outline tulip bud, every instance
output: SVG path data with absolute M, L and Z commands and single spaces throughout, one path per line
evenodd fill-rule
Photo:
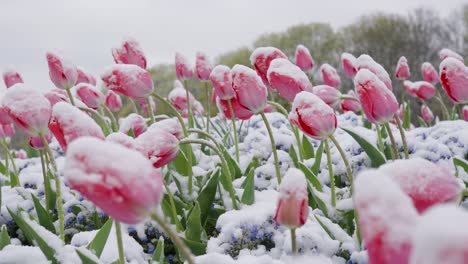
M 108 108 L 113 112 L 115 112 L 119 111 L 122 107 L 122 101 L 119 95 L 114 92 L 109 90 L 105 98 L 105 103 Z
M 184 137 L 183 133 L 182 128 L 178 120 L 173 118 L 168 118 L 170 119 L 165 119 L 157 122 L 148 127 L 148 130 L 156 129 L 160 129 L 165 131 L 171 134 L 177 138 L 179 140 L 180 140 Z
M 20 74 L 17 72 L 13 70 L 7 70 L 3 72 L 3 79 L 6 87 L 9 88 L 15 84 L 20 83 L 24 83 L 22 78 Z
M 312 93 L 304 91 L 296 95 L 292 105 L 292 109 L 289 115 L 289 120 L 306 134 L 311 137 L 318 140 L 325 139 L 334 133 L 337 126 L 337 119 L 333 109 L 326 104 L 318 97 Z
M 135 224 L 148 217 L 162 199 L 163 191 L 162 178 L 158 170 L 154 169 L 149 161 L 138 152 L 127 148 L 115 143 L 103 141 L 95 138 L 83 137 L 70 144 L 66 157 L 64 171 L 64 175 L 70 187 L 76 190 L 115 220 L 128 224 Z
M 209 77 L 211 81 L 214 88 L 214 92 L 219 98 L 223 100 L 227 100 L 232 98 L 236 95 L 232 87 L 232 83 L 231 72 L 230 68 L 224 65 L 217 65 L 212 71 Z
M 276 48 L 272 47 L 260 47 L 255 49 L 252 53 L 250 57 L 250 61 L 255 70 L 265 85 L 269 86 L 269 84 L 267 76 L 267 72 L 270 66 L 271 61 L 277 58 L 282 58 L 287 59 L 287 56 L 280 50 Z
M 7 137 L 13 137 L 15 134 L 15 129 L 13 124 L 0 124 L 1 131 L 1 135 L 0 137 L 4 138 Z
M 426 100 L 432 98 L 435 94 L 436 93 L 436 89 L 434 85 L 428 82 L 423 81 L 415 82 L 407 81 L 403 81 L 403 85 L 408 94 L 414 97 L 421 98 L 419 99 Z
M 433 121 L 434 120 L 434 116 L 433 113 L 429 107 L 423 104 L 421 107 L 421 115 L 423 119 L 426 123 L 429 123 Z
M 421 67 L 421 72 L 423 80 L 430 83 L 434 84 L 438 82 L 439 81 L 439 77 L 437 72 L 433 66 L 428 62 L 424 62 Z
M 398 103 L 394 95 L 377 76 L 367 69 L 359 70 L 354 80 L 355 89 L 361 103 L 363 111 L 370 122 L 381 124 L 389 122 L 398 110 Z
M 196 57 L 196 71 L 198 79 L 206 81 L 209 80 L 210 74 L 213 68 L 209 61 L 209 60 L 206 55 L 200 52 L 197 52 Z
M 85 70 L 80 67 L 77 67 L 77 78 L 76 85 L 81 83 L 85 83 L 90 84 L 94 86 L 96 86 L 96 79 L 90 74 L 86 72 L 85 71 Z
M 181 80 L 185 80 L 192 79 L 193 77 L 193 72 L 191 66 L 186 58 L 181 54 L 177 52 L 175 56 L 175 67 L 176 75 L 177 79 Z
M 233 88 L 236 94 L 236 98 L 241 106 L 255 114 L 261 112 L 266 107 L 267 99 L 268 92 L 266 87 L 258 75 L 251 69 L 245 66 L 241 65 L 235 65 L 231 71 L 232 80 Z
M 47 126 L 52 113 L 50 102 L 37 90 L 29 87 L 23 84 L 18 83 L 8 89 L 5 94 L 2 104 L 11 119 L 19 127 L 30 136 L 37 136 L 40 134 L 44 134 L 48 131 Z
M 463 116 L 464 120 L 468 122 L 468 105 L 466 106 L 464 106 L 462 112 L 463 112 Z
M 67 94 L 64 90 L 56 88 L 46 92 L 44 95 L 49 101 L 52 107 L 57 103 L 60 102 L 69 102 L 69 99 Z
M 169 94 L 167 99 L 171 102 L 174 107 L 180 111 L 186 110 L 187 108 L 187 99 L 186 92 L 185 88 L 181 87 L 175 87 Z M 190 104 L 192 107 L 195 102 L 195 99 L 193 95 L 189 92 Z
M 463 63 L 456 59 L 451 57 L 448 57 L 442 61 L 439 67 L 440 73 L 440 79 L 442 86 L 453 103 L 458 104 L 464 104 L 468 103 L 468 68 Z
M 342 53 L 341 58 L 342 69 L 348 78 L 353 79 L 357 72 L 357 70 L 354 65 L 356 59 L 352 54 L 348 53 Z
M 30 137 L 29 140 L 29 145 L 34 149 L 39 150 L 44 148 L 45 147 L 41 138 L 39 137 Z M 45 138 L 49 144 L 51 142 L 52 136 L 50 133 L 47 133 L 45 136 Z
M 136 150 L 136 144 L 134 138 L 131 137 L 121 132 L 115 132 L 110 134 L 106 137 L 106 141 L 107 141 L 119 144 L 126 147 L 127 148 Z
M 68 89 L 74 86 L 77 80 L 78 76 L 77 67 L 71 62 L 66 59 L 55 54 L 49 52 L 47 54 L 47 58 L 49 70 L 49 75 L 51 80 L 57 88 L 64 89 Z
M 352 97 L 356 98 L 356 100 L 348 99 L 344 99 L 341 103 L 341 108 L 343 112 L 350 111 L 355 112 L 359 112 L 357 111 L 361 110 L 361 105 L 357 98 L 357 96 L 354 90 L 349 90 L 347 94 L 348 97 Z
M 291 102 L 293 101 L 296 94 L 307 89 L 311 89 L 312 85 L 309 80 L 306 74 L 297 66 L 292 63 L 286 59 L 278 58 L 271 61 L 270 66 L 267 73 L 268 80 L 272 89 L 278 92 L 279 95 L 285 99 Z
M 144 114 L 148 115 L 150 113 L 148 105 L 147 100 L 146 98 L 140 98 L 142 99 L 138 99 L 138 103 L 140 106 Z M 149 97 L 150 105 L 151 112 L 153 112 L 153 114 L 156 110 L 156 104 L 153 98 L 151 97 Z
M 128 134 L 131 128 L 136 138 L 137 137 L 145 131 L 146 131 L 147 127 L 145 119 L 142 116 L 135 113 L 132 113 L 126 117 L 119 120 L 119 131 L 125 134 Z
M 94 109 L 98 109 L 104 98 L 103 94 L 93 86 L 89 84 L 85 83 L 81 83 L 76 86 L 76 92 L 78 96 L 85 105 L 90 108 Z
M 326 85 L 332 86 L 333 87 L 337 87 L 341 84 L 341 80 L 339 75 L 334 67 L 326 63 L 320 67 L 320 70 L 323 83 Z
M 287 226 L 291 228 L 296 228 L 304 225 L 307 220 L 309 210 L 308 205 L 307 182 L 303 172 L 294 168 L 290 168 L 285 175 L 279 187 L 279 198 L 274 219 L 276 223 Z
M 392 83 L 390 77 L 388 73 L 381 65 L 376 62 L 368 55 L 365 54 L 358 57 L 355 62 L 354 65 L 355 66 L 357 71 L 359 71 L 362 69 L 366 69 L 368 70 L 377 76 L 385 85 L 391 92 L 392 88 Z
M 146 98 L 153 90 L 154 85 L 150 74 L 145 70 L 135 65 L 129 64 L 116 64 L 118 65 L 111 66 L 105 73 L 101 75 L 101 78 L 106 85 L 108 89 L 112 90 L 118 93 L 129 97 L 133 99 Z
M 441 60 L 441 61 L 445 60 L 445 59 L 450 57 L 455 59 L 463 63 L 464 63 L 464 58 L 459 54 L 449 49 L 445 48 L 441 50 L 440 49 L 439 56 Z
M 339 90 L 331 86 L 325 85 L 317 85 L 312 88 L 312 93 L 313 93 L 325 102 L 326 104 L 335 109 L 339 107 L 340 105 L 342 93 Z
M 302 71 L 306 72 L 312 69 L 315 63 L 310 53 L 308 48 L 302 45 L 298 45 L 295 52 L 295 63 Z
M 253 113 L 247 109 L 241 106 L 238 101 L 238 100 L 234 97 L 230 99 L 234 114 L 234 117 L 242 120 L 246 120 L 250 119 L 253 115 Z M 220 112 L 222 112 L 226 118 L 231 118 L 231 114 L 230 112 L 228 100 L 223 100 L 218 97 L 216 99 L 216 103 Z
M 397 66 L 395 72 L 395 77 L 398 79 L 402 80 L 409 79 L 411 75 L 410 76 L 410 72 L 408 64 L 406 57 L 402 56 L 401 56 L 398 61 Z
M 14 154 L 16 159 L 26 159 L 28 158 L 27 155 L 26 151 L 23 149 L 19 149 L 21 150 L 14 150 Z
M 122 42 L 121 47 L 116 47 L 112 49 L 112 55 L 116 64 L 131 64 L 136 65 L 142 68 L 142 69 L 146 69 L 147 63 L 146 58 L 144 54 L 137 41 L 133 39 L 128 39 Z
M 178 146 L 179 140 L 171 134 L 161 129 L 152 129 L 148 130 L 140 135 L 135 139 L 136 147 L 141 153 L 149 159 L 155 168 L 159 168 L 167 164 L 176 158 L 178 153 Z

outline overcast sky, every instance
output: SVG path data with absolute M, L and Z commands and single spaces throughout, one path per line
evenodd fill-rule
M 124 37 L 132 37 L 138 40 L 147 56 L 149 65 L 167 62 L 173 62 L 175 51 L 183 52 L 192 62 L 196 51 L 203 51 L 213 58 L 222 53 L 246 45 L 251 45 L 255 38 L 263 33 L 282 31 L 295 24 L 315 22 L 327 22 L 336 28 L 353 22 L 361 15 L 377 11 L 405 14 L 411 9 L 424 6 L 433 8 L 445 16 L 467 0 L 288 0 L 198 0 L 194 1 L 170 0 L 166 1 L 146 0 L 76 0 L 72 1 L 54 0 L 0 0 L 0 72 L 9 67 L 19 71 L 26 82 L 41 89 L 49 89 L 54 86 L 49 80 L 45 53 L 50 50 L 59 50 L 76 63 L 97 76 L 109 65 L 113 63 L 110 48 L 118 45 Z M 4 89 L 4 85 L 1 81 L 0 89 Z

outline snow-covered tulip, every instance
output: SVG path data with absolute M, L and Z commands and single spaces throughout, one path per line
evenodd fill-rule
M 52 117 L 49 124 L 49 129 L 55 137 L 62 148 L 66 152 L 69 144 L 78 138 L 86 136 L 95 137 L 103 140 L 105 137 L 99 125 L 88 115 L 70 104 L 64 102 L 60 102 L 54 105 L 53 110 Z
M 211 72 L 213 68 L 207 56 L 201 52 L 197 52 L 196 57 L 196 69 L 197 79 L 205 81 L 209 80 Z
M 459 54 L 455 52 L 454 51 L 447 48 L 443 48 L 445 49 L 440 50 L 439 55 L 441 61 L 445 60 L 445 59 L 450 57 L 455 59 L 463 63 L 464 63 L 464 57 Z
M 338 87 L 341 83 L 341 81 L 340 77 L 337 72 L 335 68 L 329 64 L 325 63 L 320 68 L 321 77 L 324 84 L 327 85 L 334 87 Z
M 422 216 L 418 224 L 414 229 L 413 236 L 413 246 L 409 264 L 438 264 L 442 263 L 453 264 L 464 264 L 468 263 L 468 213 L 462 208 L 451 205 L 444 205 L 435 207 Z
M 9 124 L 13 122 L 9 115 L 7 110 L 5 106 L 4 106 L 0 103 L 0 120 L 0 124 Z M 0 97 L 0 102 L 4 100 L 3 99 L 3 97 L 1 94 Z
M 92 85 L 85 83 L 81 83 L 75 86 L 76 92 L 76 93 L 83 103 L 88 107 L 94 109 L 98 109 L 104 98 L 103 94 L 95 87 Z
M 156 129 L 160 129 L 165 131 L 171 134 L 177 138 L 179 140 L 183 138 L 183 133 L 182 128 L 180 124 L 177 119 L 173 118 L 168 118 L 170 119 L 165 119 L 157 122 L 148 127 L 148 130 Z
M 77 80 L 78 76 L 77 67 L 71 62 L 67 58 L 61 57 L 53 53 L 49 52 L 46 54 L 49 70 L 49 75 L 51 80 L 57 88 L 64 89 L 69 89 L 74 86 Z
M 3 80 L 5 84 L 6 87 L 8 88 L 18 83 L 24 83 L 22 78 L 20 74 L 14 70 L 8 69 L 9 70 L 5 70 L 2 75 L 3 76 Z
M 433 113 L 429 107 L 423 104 L 421 107 L 421 114 L 422 118 L 425 122 L 429 124 L 430 123 L 434 120 L 434 116 Z
M 346 99 L 342 100 L 341 104 L 341 108 L 343 112 L 350 111 L 354 112 L 358 112 L 361 108 L 361 105 L 357 98 L 357 96 L 354 90 L 349 90 L 346 95 L 349 97 L 356 98 L 356 100 L 350 99 Z
M 200 101 L 196 100 L 195 101 L 192 107 L 194 113 L 198 113 L 199 115 L 203 115 L 205 111 L 203 106 Z
M 32 148 L 37 150 L 42 149 L 45 147 L 41 138 L 39 137 L 30 137 L 29 140 L 29 144 Z M 45 136 L 45 140 L 49 143 L 51 142 L 52 136 L 50 133 L 47 133 Z
M 460 61 L 452 57 L 448 57 L 440 63 L 439 69 L 440 79 L 442 86 L 453 103 L 458 104 L 464 104 L 468 103 L 468 68 Z
M 149 100 L 150 104 L 150 108 L 153 113 L 156 111 L 156 104 L 153 98 L 152 97 L 148 97 L 148 99 L 145 98 L 142 98 L 137 100 L 139 105 L 141 108 L 143 113 L 147 115 L 150 113 L 148 105 L 148 100 Z
M 126 117 L 119 120 L 119 131 L 123 133 L 127 134 L 132 130 L 135 137 L 137 137 L 141 134 L 146 131 L 147 127 L 145 119 L 142 116 L 135 113 L 132 113 Z
M 29 87 L 21 83 L 18 83 L 8 89 L 5 94 L 2 104 L 5 110 L 13 122 L 26 133 L 30 136 L 39 136 L 39 134 L 45 134 L 48 129 L 47 127 L 52 111 L 50 102 L 37 90 Z
M 455 177 L 450 171 L 443 167 L 421 158 L 416 158 L 409 160 L 399 160 L 382 166 L 377 170 L 386 175 L 398 184 L 403 191 L 410 197 L 416 210 L 420 213 L 437 204 L 450 202 L 457 203 L 461 198 L 461 194 L 462 190 Z
M 377 76 L 385 85 L 389 90 L 392 90 L 392 83 L 389 75 L 387 71 L 379 64 L 373 60 L 373 58 L 366 54 L 363 54 L 357 58 L 354 64 L 356 71 L 360 71 L 362 69 L 366 69 L 368 70 Z
M 16 131 L 15 130 L 14 125 L 10 123 L 11 124 L 0 124 L 1 135 L 0 137 L 4 138 L 7 137 L 12 137 L 14 136 Z
M 236 98 L 241 106 L 255 114 L 261 112 L 266 107 L 268 91 L 265 85 L 255 71 L 245 66 L 241 65 L 236 65 L 232 68 L 231 72 L 233 88 L 236 94 Z
M 218 65 L 212 70 L 210 75 L 209 77 L 212 83 L 214 90 L 214 94 L 223 100 L 227 100 L 232 98 L 236 95 L 232 87 L 232 83 L 231 72 L 230 68 L 224 65 Z
M 419 98 L 423 100 L 426 100 L 431 98 L 436 94 L 436 90 L 435 86 L 431 83 L 424 81 L 413 82 L 409 81 L 405 81 L 404 80 L 403 85 L 405 89 L 411 96 Z
M 305 224 L 308 216 L 308 205 L 307 182 L 303 172 L 294 168 L 290 168 L 286 173 L 279 187 L 279 198 L 274 219 L 276 223 L 287 226 L 291 228 L 296 228 Z
M 342 53 L 341 58 L 341 62 L 342 68 L 345 74 L 348 78 L 353 79 L 357 72 L 357 71 L 354 65 L 356 59 L 352 54 L 348 53 Z
M 381 124 L 389 122 L 398 110 L 398 103 L 394 95 L 376 75 L 369 70 L 365 69 L 360 69 L 354 79 L 355 90 L 361 103 L 363 111 L 370 122 Z
M 15 150 L 13 151 L 16 159 L 25 159 L 29 158 L 27 156 L 27 152 L 23 149 L 18 149 L 20 150 Z
M 121 132 L 115 132 L 110 134 L 106 137 L 106 141 L 108 141 L 116 143 L 126 147 L 130 149 L 136 149 L 136 144 L 134 138 L 131 137 Z
M 401 56 L 398 61 L 397 66 L 395 72 L 395 77 L 398 79 L 403 80 L 411 78 L 409 77 L 411 76 L 409 66 L 406 57 L 402 56 Z
M 255 49 L 252 53 L 250 57 L 250 61 L 255 70 L 265 85 L 269 86 L 269 84 L 267 76 L 267 72 L 270 66 L 270 64 L 274 59 L 281 58 L 287 59 L 287 56 L 280 50 L 276 48 L 272 47 L 260 47 Z
M 185 80 L 192 79 L 193 77 L 193 71 L 187 59 L 181 54 L 177 52 L 176 51 L 175 60 L 175 70 L 177 79 L 181 80 Z
M 400 187 L 384 174 L 374 170 L 375 171 L 365 171 L 359 175 L 354 183 L 354 204 L 359 216 L 359 224 L 362 236 L 367 248 L 369 259 L 369 263 L 388 264 L 401 263 L 408 263 L 411 247 L 412 231 L 416 225 L 419 216 L 410 199 L 401 189 Z
M 464 106 L 462 110 L 463 114 L 463 116 L 464 120 L 468 122 L 468 105 L 466 106 Z
M 307 76 L 300 68 L 289 61 L 289 60 L 281 58 L 271 60 L 270 66 L 267 73 L 267 77 L 271 88 L 277 92 L 280 96 L 288 101 L 292 102 L 297 93 L 308 89 L 312 89 L 312 85 Z
M 235 97 L 231 99 L 230 98 L 235 118 L 241 119 L 242 120 L 246 120 L 250 119 L 253 115 L 253 113 L 247 109 L 241 106 L 236 98 Z M 216 100 L 217 105 L 221 113 L 222 112 L 226 118 L 231 118 L 231 115 L 228 102 L 227 100 L 223 100 L 218 97 Z
M 430 62 L 424 62 L 421 66 L 421 72 L 423 80 L 430 83 L 434 84 L 438 82 L 439 82 L 439 77 L 437 72 Z
M 303 45 L 299 45 L 296 47 L 295 56 L 295 63 L 302 71 L 306 72 L 310 70 L 314 67 L 314 61 L 312 57 L 308 48 Z
M 137 41 L 133 39 L 128 39 L 123 41 L 121 45 L 112 49 L 112 55 L 116 64 L 131 64 L 136 65 L 146 70 L 147 61 L 145 56 Z
M 53 89 L 48 91 L 43 95 L 49 100 L 49 101 L 52 107 L 57 103 L 60 102 L 69 102 L 69 99 L 66 92 L 64 90 L 56 88 Z
M 187 104 L 186 89 L 182 87 L 177 86 L 173 89 L 172 89 L 168 96 L 168 99 L 174 107 L 180 111 L 183 111 L 187 109 Z M 193 106 L 195 102 L 195 99 L 193 95 L 189 92 L 190 104 L 191 105 Z
M 330 107 L 317 96 L 309 92 L 303 91 L 296 95 L 292 105 L 292 109 L 289 115 L 289 120 L 306 134 L 311 137 L 318 140 L 325 139 L 334 133 L 337 126 L 337 119 L 333 109 Z
M 110 67 L 105 73 L 101 75 L 101 78 L 106 85 L 108 89 L 118 93 L 129 97 L 133 99 L 146 98 L 152 91 L 154 86 L 153 81 L 149 72 L 142 68 L 138 66 L 130 64 L 117 64 Z
M 105 141 L 89 137 L 83 137 L 71 143 L 65 159 L 64 175 L 70 187 L 76 190 L 115 220 L 129 224 L 136 224 L 151 214 L 162 198 L 163 192 L 162 178 L 158 170 L 154 169 L 151 163 L 140 153 L 115 143 Z
M 113 112 L 119 111 L 122 107 L 122 101 L 120 97 L 117 93 L 114 92 L 109 90 L 105 98 L 105 105 Z
M 148 130 L 140 135 L 135 139 L 136 149 L 149 159 L 155 168 L 159 168 L 167 164 L 176 158 L 178 153 L 178 145 L 179 141 L 176 137 L 162 129 L 152 129 Z
M 341 92 L 337 89 L 331 86 L 327 85 L 317 85 L 312 88 L 312 93 L 313 93 L 325 102 L 326 104 L 335 109 L 340 106 L 341 96 L 342 96 Z
M 77 79 L 76 84 L 82 83 L 86 83 L 96 86 L 96 79 L 92 75 L 88 73 L 82 68 L 78 66 L 77 69 Z

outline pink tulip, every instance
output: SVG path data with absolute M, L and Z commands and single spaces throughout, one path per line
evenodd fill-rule
M 241 106 L 235 97 L 229 100 L 231 100 L 231 105 L 232 105 L 235 118 L 241 119 L 242 120 L 246 120 L 250 119 L 253 115 L 253 113 L 247 109 Z M 216 101 L 218 107 L 220 111 L 221 112 L 222 112 L 226 118 L 231 118 L 231 114 L 229 108 L 228 102 L 227 100 L 223 100 L 218 97 Z
M 105 98 L 105 103 L 108 108 L 113 112 L 117 112 L 118 111 L 122 108 L 122 101 L 120 97 L 117 93 L 114 92 L 109 90 Z
M 464 104 L 468 103 L 468 68 L 463 63 L 456 59 L 451 57 L 448 57 L 440 63 L 439 69 L 440 79 L 442 86 L 453 103 L 458 104 Z
M 136 144 L 134 138 L 131 137 L 121 132 L 115 132 L 110 134 L 106 137 L 106 141 L 107 141 L 119 144 L 126 147 L 127 148 L 136 150 Z
M 358 71 L 358 72 L 354 79 L 355 89 L 361 103 L 363 111 L 370 122 L 381 124 L 386 123 L 392 119 L 394 115 L 398 110 L 398 103 L 394 95 L 377 76 L 367 69 L 363 69 Z
M 385 85 L 389 90 L 392 90 L 392 83 L 390 77 L 388 73 L 381 65 L 376 62 L 368 55 L 365 54 L 358 57 L 355 62 L 354 65 L 355 66 L 357 71 L 361 70 L 362 69 L 366 69 L 368 70 L 377 76 Z
M 408 81 L 404 81 L 403 85 L 408 94 L 414 97 L 421 98 L 419 99 L 426 100 L 432 98 L 435 94 L 436 93 L 436 89 L 434 85 L 428 82 L 423 81 L 415 82 Z
M 463 116 L 464 120 L 468 122 L 468 106 L 464 106 L 462 112 L 463 112 Z
M 49 129 L 55 137 L 65 153 L 67 151 L 67 147 L 70 143 L 78 138 L 86 136 L 95 137 L 103 140 L 105 137 L 99 125 L 88 115 L 70 104 L 64 102 L 60 102 L 54 105 L 53 110 L 52 117 L 49 124 Z
M 44 134 L 48 131 L 47 127 L 52 111 L 49 101 L 37 90 L 20 83 L 18 83 L 8 89 L 5 94 L 2 104 L 5 110 L 13 122 L 26 133 L 30 136 L 37 136 L 40 134 Z
M 9 88 L 15 84 L 20 83 L 24 83 L 22 78 L 20 74 L 17 72 L 13 70 L 7 70 L 3 72 L 3 79 L 6 87 Z
M 410 76 L 410 71 L 406 57 L 402 56 L 401 56 L 398 61 L 397 66 L 395 72 L 395 77 L 398 79 L 402 80 L 409 79 L 411 75 Z
M 159 168 L 167 164 L 176 158 L 178 154 L 178 144 L 179 142 L 177 138 L 171 134 L 161 129 L 152 129 L 148 130 L 140 135 L 135 139 L 136 147 L 141 153 L 149 159 L 155 168 Z
M 0 124 L 0 133 L 1 133 L 0 137 L 2 138 L 9 137 L 13 137 L 15 135 L 15 131 L 16 132 L 13 124 Z
M 421 72 L 423 80 L 430 83 L 435 84 L 438 82 L 439 82 L 439 77 L 437 72 L 433 66 L 428 62 L 424 62 L 421 67 Z
M 146 69 L 147 63 L 146 58 L 144 54 L 137 41 L 133 39 L 127 39 L 118 47 L 112 49 L 112 55 L 116 64 L 131 64 L 136 65 L 142 68 L 142 69 Z
M 356 100 L 348 99 L 346 99 L 342 100 L 341 104 L 341 108 L 343 112 L 349 111 L 356 112 L 360 111 L 361 109 L 361 104 L 357 101 L 357 96 L 355 92 L 353 90 L 349 90 L 347 94 L 348 97 L 352 97 L 356 98 Z
M 186 110 L 187 108 L 187 99 L 186 92 L 185 88 L 176 86 L 170 93 L 169 92 L 168 98 L 174 107 L 180 111 Z M 195 99 L 193 95 L 189 92 L 190 104 L 192 106 L 194 105 L 195 101 Z
M 76 92 L 78 96 L 85 105 L 90 108 L 94 109 L 98 109 L 104 98 L 103 94 L 97 89 L 93 86 L 89 84 L 85 83 L 81 83 L 76 86 Z
M 141 134 L 146 131 L 147 127 L 145 119 L 142 116 L 135 113 L 132 113 L 126 117 L 119 120 L 119 131 L 125 134 L 128 134 L 130 130 L 132 130 L 135 136 L 136 137 L 137 137 Z
M 69 102 L 69 99 L 67 94 L 64 90 L 56 88 L 53 89 L 48 91 L 43 95 L 49 100 L 49 101 L 52 107 L 57 103 L 60 102 Z
M 181 140 L 184 136 L 181 125 L 180 124 L 177 119 L 173 118 L 169 119 L 165 119 L 157 122 L 148 127 L 148 130 L 156 129 L 160 129 L 165 131 L 171 134 L 177 138 L 179 140 Z
M 421 108 L 421 115 L 424 121 L 429 124 L 430 123 L 434 120 L 434 116 L 433 113 L 429 107 L 425 105 L 422 105 Z
M 340 105 L 342 93 L 339 90 L 331 86 L 325 85 L 318 85 L 313 87 L 312 92 L 313 93 L 325 102 L 326 104 L 335 109 L 339 107 Z
M 181 54 L 177 52 L 175 56 L 175 67 L 176 75 L 177 79 L 181 80 L 185 80 L 192 79 L 193 77 L 193 72 L 191 66 L 186 58 Z
M 357 70 L 354 65 L 356 59 L 352 54 L 348 53 L 342 53 L 341 58 L 341 62 L 342 68 L 344 72 L 348 78 L 353 79 L 357 72 Z
M 214 88 L 214 92 L 219 98 L 223 100 L 227 100 L 232 98 L 236 95 L 232 87 L 232 83 L 231 72 L 230 68 L 224 65 L 217 65 L 212 71 L 209 77 L 211 81 Z
M 310 70 L 314 67 L 314 61 L 310 53 L 308 48 L 302 45 L 298 45 L 295 52 L 295 63 L 302 71 L 306 72 Z
M 419 217 L 409 197 L 390 179 L 386 175 L 374 170 L 375 171 L 366 171 L 358 175 L 354 183 L 354 204 L 358 214 L 362 237 L 365 242 L 369 259 L 369 263 L 387 264 L 402 263 L 408 263 L 412 245 L 411 241 L 412 237 L 411 235 Z
M 270 66 L 267 73 L 268 80 L 271 88 L 277 92 L 282 97 L 287 100 L 291 102 L 293 101 L 296 94 L 307 89 L 311 89 L 312 85 L 307 76 L 300 68 L 292 63 L 286 59 L 278 58 L 271 61 Z
M 318 140 L 325 139 L 334 133 L 337 126 L 337 119 L 333 109 L 330 107 L 317 96 L 309 92 L 303 91 L 296 95 L 292 105 L 292 109 L 289 115 L 289 120 L 306 134 L 311 137 Z
M 149 108 L 147 102 L 148 101 L 144 98 L 140 98 L 142 99 L 138 99 L 138 103 L 140 106 L 144 114 L 148 115 L 150 112 L 149 113 Z M 151 113 L 152 112 L 154 113 L 156 110 L 156 104 L 153 98 L 151 97 L 149 97 Z
M 323 83 L 326 85 L 333 86 L 331 87 L 336 87 L 340 86 L 341 82 L 340 76 L 338 74 L 335 68 L 332 66 L 326 63 L 320 67 L 320 70 Z
M 409 160 L 400 160 L 380 166 L 379 171 L 385 174 L 398 184 L 403 191 L 411 198 L 414 206 L 420 214 L 432 206 L 437 204 L 450 202 L 457 203 L 461 198 L 461 194 L 462 190 L 460 186 L 457 182 L 456 177 L 445 168 L 420 158 L 416 158 Z
M 442 263 L 453 264 L 464 264 L 468 263 L 468 213 L 462 208 L 451 205 L 445 205 L 436 207 L 430 210 L 420 219 L 419 224 L 414 228 L 413 248 L 409 264 L 416 264 L 423 263 L 426 264 L 438 264 Z
M 23 149 L 19 149 L 21 150 L 14 150 L 15 158 L 18 159 L 26 159 L 28 158 L 27 155 L 26 151 Z
M 64 89 L 68 89 L 74 86 L 77 80 L 78 76 L 77 67 L 71 62 L 66 59 L 55 54 L 49 52 L 46 57 L 48 62 L 49 71 L 49 75 L 51 80 L 57 88 Z
M 235 65 L 231 71 L 233 88 L 236 94 L 236 98 L 238 101 L 239 105 L 255 114 L 261 112 L 266 107 L 268 91 L 261 78 L 251 69 L 245 66 L 241 65 Z
M 118 144 L 88 137 L 83 137 L 70 144 L 69 150 L 66 156 L 64 171 L 64 175 L 70 187 L 76 190 L 111 217 L 118 221 L 129 224 L 136 224 L 148 216 L 156 207 L 162 199 L 163 191 L 162 178 L 158 170 L 154 169 L 149 161 L 137 151 L 129 149 Z
M 291 228 L 296 228 L 304 225 L 307 220 L 309 210 L 308 205 L 307 182 L 303 172 L 295 168 L 291 168 L 286 173 L 279 187 L 279 198 L 274 219 L 276 223 L 287 226 Z
M 82 83 L 86 83 L 96 86 L 96 79 L 90 74 L 86 72 L 85 71 L 85 70 L 80 67 L 77 67 L 77 79 L 76 84 Z
M 5 106 L 2 106 L 0 103 L 0 125 L 9 124 L 13 122 L 13 120 L 11 119 Z
M 39 150 L 44 148 L 45 147 L 41 138 L 39 137 L 30 137 L 29 140 L 29 145 L 34 149 Z M 45 136 L 45 138 L 49 144 L 51 142 L 52 136 L 50 133 L 47 133 Z
M 197 79 L 205 81 L 209 80 L 211 72 L 213 69 L 212 65 L 210 64 L 209 60 L 206 55 L 201 52 L 197 52 L 196 57 L 196 67 Z
M 276 108 L 270 104 L 268 104 L 263 111 L 265 113 L 270 113 L 276 111 Z
M 445 59 L 450 57 L 455 59 L 463 63 L 464 63 L 464 58 L 459 54 L 449 49 L 445 48 L 441 50 L 440 49 L 439 56 L 441 60 L 441 61 L 445 60 Z
M 265 85 L 269 86 L 269 84 L 267 76 L 267 72 L 270 66 L 271 61 L 277 58 L 282 58 L 287 59 L 287 56 L 280 50 L 276 48 L 272 47 L 259 47 L 254 50 L 250 57 L 250 61 L 255 70 Z
M 149 72 L 143 69 L 138 66 L 129 64 L 118 64 L 109 68 L 101 77 L 101 78 L 106 85 L 108 89 L 118 93 L 129 97 L 133 99 L 145 98 L 152 92 L 154 86 L 153 81 Z

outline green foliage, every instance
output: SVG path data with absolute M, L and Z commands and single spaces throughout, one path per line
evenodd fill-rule
M 109 235 L 113 224 L 113 220 L 109 218 L 107 221 L 101 228 L 97 233 L 92 241 L 88 244 L 87 248 L 93 251 L 97 257 L 100 257 L 104 248 Z
M 378 150 L 378 148 L 356 133 L 350 130 L 343 128 L 342 129 L 355 139 L 358 144 L 362 147 L 370 159 L 371 161 L 371 167 L 376 168 L 382 165 L 386 162 L 384 154 Z

